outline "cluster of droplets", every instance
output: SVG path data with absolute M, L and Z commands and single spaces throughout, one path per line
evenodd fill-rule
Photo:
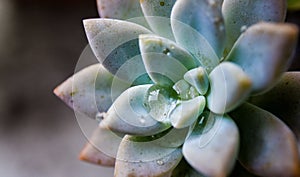
M 171 87 L 163 86 L 156 84 L 150 87 L 147 91 L 147 93 L 144 99 L 144 106 L 148 112 L 151 117 L 160 122 L 169 122 L 169 117 L 177 107 L 187 100 L 190 100 L 207 93 L 209 85 L 208 77 L 203 67 L 200 67 L 189 70 L 184 76 L 184 78 L 178 81 Z

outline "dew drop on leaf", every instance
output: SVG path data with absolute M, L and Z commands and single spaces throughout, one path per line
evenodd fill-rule
M 157 162 L 156 160 L 157 164 L 161 166 L 164 165 L 164 161 L 162 160 L 157 160 Z
M 247 30 L 247 26 L 245 25 L 243 25 L 240 30 L 241 33 L 245 32 Z
M 175 91 L 171 88 L 168 88 L 157 85 L 152 85 L 148 90 L 145 98 L 144 105 L 151 116 L 158 121 L 162 122 L 166 122 L 170 112 L 176 107 L 176 100 L 177 95 Z

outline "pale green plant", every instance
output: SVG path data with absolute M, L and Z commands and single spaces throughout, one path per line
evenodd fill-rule
M 300 124 L 300 83 L 300 74 L 296 72 L 283 73 L 288 69 L 298 39 L 298 30 L 295 25 L 284 23 L 287 5 L 285 0 L 150 0 L 98 0 L 98 7 L 101 18 L 84 20 L 84 25 L 88 40 L 93 52 L 100 63 L 88 67 L 79 72 L 56 88 L 55 93 L 73 109 L 95 119 L 103 118 L 89 142 L 81 153 L 81 159 L 107 166 L 115 166 L 115 176 L 122 177 L 145 176 L 213 176 L 220 177 L 229 175 L 236 163 L 240 163 L 251 173 L 262 176 L 300 176 L 300 170 L 298 141 Z

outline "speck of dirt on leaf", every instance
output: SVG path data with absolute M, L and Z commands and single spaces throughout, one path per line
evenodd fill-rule
M 164 52 L 162 53 L 167 54 L 171 51 L 167 48 L 162 51 Z

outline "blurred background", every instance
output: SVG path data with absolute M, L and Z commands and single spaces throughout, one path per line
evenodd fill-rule
M 52 94 L 53 89 L 73 73 L 78 59 L 87 42 L 82 25 L 82 19 L 97 17 L 96 4 L 95 0 L 0 0 L 0 177 L 97 177 L 110 177 L 106 174 L 112 169 L 98 167 L 78 160 L 78 154 L 86 141 L 72 110 Z M 288 13 L 288 20 L 299 25 L 299 12 Z M 291 70 L 300 70 L 299 47 Z
M 97 17 L 96 4 L 95 0 L 0 0 L 0 177 L 106 177 L 106 172 L 111 170 L 83 162 L 78 160 L 78 154 L 86 141 L 72 110 L 68 107 L 53 94 L 53 89 L 73 73 L 78 59 L 87 42 L 82 25 L 82 19 Z

